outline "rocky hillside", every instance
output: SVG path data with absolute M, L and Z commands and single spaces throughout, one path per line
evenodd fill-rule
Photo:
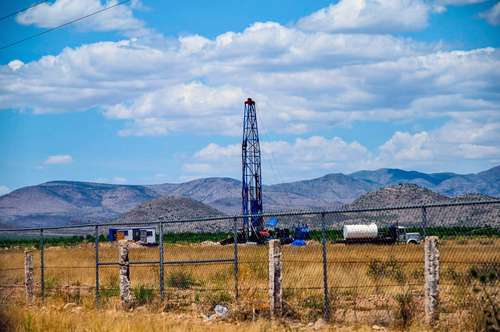
M 369 208 L 430 203 L 440 203 L 491 200 L 495 197 L 479 194 L 466 194 L 450 198 L 414 184 L 406 183 L 386 187 L 363 195 L 350 204 L 346 205 L 346 208 Z M 500 227 L 500 204 L 495 205 L 460 206 L 444 207 L 427 208 L 427 226 L 487 226 Z M 339 218 L 339 227 L 345 223 L 349 224 L 374 222 L 378 224 L 396 224 L 410 226 L 422 226 L 422 209 L 409 209 L 405 210 L 382 211 L 342 214 Z
M 363 181 L 368 181 L 379 187 L 383 187 L 400 183 L 413 183 L 431 190 L 438 193 L 449 196 L 456 196 L 471 193 L 476 193 L 493 196 L 500 197 L 500 165 L 486 171 L 475 174 L 435 173 L 428 174 L 414 171 L 406 171 L 398 169 L 381 169 L 373 171 L 363 171 L 352 173 L 350 176 Z
M 223 213 L 207 205 L 195 200 L 189 198 L 168 196 L 169 197 L 163 197 L 143 203 L 116 219 L 115 222 L 120 223 L 146 222 L 163 218 L 167 220 L 198 218 L 213 216 L 222 216 Z M 212 221 L 193 223 L 166 225 L 166 231 L 170 230 L 181 231 L 214 231 L 222 228 L 227 223 L 227 230 L 230 230 L 231 221 L 219 221 Z
M 25 187 L 0 197 L 0 227 L 22 227 L 49 226 L 108 221 L 132 209 L 141 203 L 158 197 L 158 193 L 147 187 L 103 184 L 65 181 L 54 181 L 35 186 Z
M 59 225 L 109 221 L 114 219 L 143 203 L 164 196 L 186 197 L 203 203 L 226 214 L 238 214 L 241 210 L 241 181 L 229 178 L 205 178 L 178 184 L 171 183 L 145 186 L 118 185 L 65 181 L 48 182 L 40 185 L 21 188 L 6 195 L 0 197 L 0 227 L 21 227 Z M 480 173 L 465 175 L 450 173 L 425 173 L 392 169 L 382 169 L 374 171 L 361 171 L 349 175 L 341 174 L 331 174 L 315 179 L 272 185 L 264 187 L 264 210 L 269 211 L 308 209 L 332 209 L 343 204 L 365 205 L 369 204 L 386 205 L 401 204 L 444 199 L 470 193 L 500 197 L 500 166 Z M 395 191 L 393 186 L 401 183 L 416 184 L 421 187 L 401 187 L 402 191 Z M 381 192 L 376 190 L 390 186 Z M 361 197 L 368 192 L 372 194 Z
M 391 206 L 400 205 L 421 204 L 435 202 L 449 201 L 449 197 L 436 193 L 426 188 L 424 188 L 412 183 L 403 183 L 379 189 L 375 191 L 364 194 L 348 205 L 353 208 Z

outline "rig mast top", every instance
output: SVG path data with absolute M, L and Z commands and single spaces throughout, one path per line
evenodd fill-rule
M 262 200 L 261 160 L 261 156 L 258 132 L 257 120 L 255 102 L 249 97 L 244 103 L 243 135 L 242 146 L 242 215 L 252 215 L 251 218 L 244 218 L 243 223 L 243 230 L 246 236 L 253 235 L 261 230 L 263 226 L 263 220 L 261 215 L 263 211 Z

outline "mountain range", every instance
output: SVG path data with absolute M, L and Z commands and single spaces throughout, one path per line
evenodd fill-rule
M 37 185 L 20 188 L 0 197 L 0 227 L 21 227 L 76 224 L 115 220 L 131 210 L 146 202 L 166 196 L 184 197 L 203 203 L 212 209 L 211 215 L 217 210 L 222 214 L 238 214 L 241 210 L 241 181 L 229 178 L 205 178 L 177 184 L 170 183 L 153 185 L 120 185 L 70 181 L 53 181 Z M 439 195 L 451 197 L 472 193 L 500 197 L 500 165 L 485 171 L 475 174 L 437 173 L 427 173 L 397 169 L 382 169 L 371 171 L 361 171 L 350 174 L 335 173 L 314 179 L 264 186 L 263 204 L 266 211 L 309 209 L 330 209 L 353 202 L 364 194 L 402 183 L 411 183 L 430 190 Z

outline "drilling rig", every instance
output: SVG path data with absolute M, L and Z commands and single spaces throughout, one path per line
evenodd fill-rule
M 263 210 L 262 199 L 261 156 L 255 102 L 249 97 L 244 103 L 243 133 L 242 146 L 242 205 L 243 225 L 243 232 L 246 241 L 251 240 L 258 240 L 263 229 L 263 220 L 262 215 Z
M 293 235 L 291 234 L 289 229 L 282 229 L 274 227 L 278 224 L 278 219 L 274 217 L 269 220 L 266 225 L 275 229 L 271 230 L 264 226 L 262 195 L 261 160 L 261 155 L 255 103 L 250 97 L 244 103 L 243 131 L 242 146 L 242 206 L 243 224 L 242 231 L 237 238 L 237 242 L 242 243 L 253 242 L 262 244 L 271 239 L 276 238 L 280 240 L 282 244 L 292 243 L 296 240 L 303 241 L 309 238 L 309 229 L 306 224 L 297 226 Z M 225 245 L 234 243 L 234 239 L 230 237 L 220 242 Z

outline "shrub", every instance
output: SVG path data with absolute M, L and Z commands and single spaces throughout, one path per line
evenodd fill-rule
M 233 298 L 232 297 L 228 292 L 224 291 L 220 291 L 216 292 L 211 292 L 206 296 L 207 301 L 211 307 L 212 307 L 218 304 L 222 304 L 227 305 L 231 303 Z
M 59 287 L 59 282 L 57 278 L 55 277 L 46 277 L 44 281 L 44 283 L 45 291 L 49 292 Z
M 398 294 L 394 297 L 398 305 L 395 312 L 395 316 L 401 327 L 406 328 L 410 325 L 414 318 L 415 304 L 412 295 L 410 291 L 405 291 L 404 293 Z
M 402 268 L 402 264 L 395 259 L 392 255 L 387 261 L 383 261 L 376 259 L 372 259 L 369 264 L 368 267 L 367 275 L 371 278 L 376 282 L 378 282 L 385 278 L 391 279 L 401 284 L 405 283 L 406 277 L 404 273 Z
M 191 274 L 181 271 L 177 271 L 179 272 L 174 272 L 169 275 L 167 281 L 167 286 L 170 287 L 181 289 L 188 289 L 196 285 L 194 279 Z
M 473 306 L 471 323 L 473 324 L 472 329 L 475 331 L 500 331 L 500 312 L 498 306 L 498 282 L 499 272 L 497 266 L 485 266 L 477 267 L 473 266 L 469 271 L 469 276 L 473 284 L 472 291 L 478 295 L 478 299 Z
M 134 298 L 136 302 L 136 304 L 141 305 L 147 304 L 151 303 L 154 297 L 154 294 L 153 289 L 148 287 L 144 285 L 139 285 L 139 286 L 133 289 Z

